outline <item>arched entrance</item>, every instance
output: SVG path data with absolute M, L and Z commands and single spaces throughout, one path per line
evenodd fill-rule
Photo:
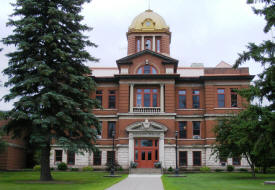
M 164 159 L 164 134 L 167 130 L 167 127 L 162 124 L 152 121 L 148 121 L 146 118 L 144 122 L 137 122 L 127 127 L 126 130 L 129 134 L 129 163 L 134 162 L 138 163 L 138 168 L 153 168 L 155 162 L 161 162 L 163 167 Z

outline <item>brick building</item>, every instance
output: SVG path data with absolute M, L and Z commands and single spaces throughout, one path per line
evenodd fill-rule
M 128 55 L 116 61 L 117 67 L 107 68 L 91 68 L 92 76 L 97 84 L 97 91 L 91 96 L 101 101 L 102 109 L 95 109 L 94 113 L 102 123 L 102 132 L 98 136 L 97 145 L 101 151 L 97 153 L 86 153 L 82 155 L 66 152 L 53 144 L 51 152 L 51 166 L 55 167 L 58 162 L 66 162 L 73 167 L 81 167 L 89 165 L 95 167 L 104 167 L 112 158 L 112 131 L 115 130 L 115 159 L 123 168 L 128 168 L 132 162 L 136 162 L 140 168 L 153 168 L 155 162 L 161 162 L 163 168 L 175 167 L 175 145 L 175 132 L 178 131 L 178 166 L 190 169 L 195 167 L 208 166 L 214 168 L 230 164 L 242 167 L 248 166 L 246 160 L 242 158 L 236 158 L 220 161 L 211 155 L 211 145 L 216 141 L 212 129 L 216 124 L 219 117 L 227 116 L 242 109 L 245 100 L 235 93 L 235 89 L 247 88 L 253 77 L 249 73 L 248 68 L 233 69 L 229 64 L 222 62 L 212 68 L 205 67 L 201 64 L 193 64 L 189 67 L 178 67 L 178 61 L 170 56 L 171 33 L 163 18 L 151 10 L 146 10 L 134 19 L 127 32 L 128 46 Z

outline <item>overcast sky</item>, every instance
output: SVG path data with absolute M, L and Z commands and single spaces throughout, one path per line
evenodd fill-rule
M 207 67 L 214 67 L 222 60 L 233 65 L 239 53 L 246 49 L 247 42 L 254 42 L 259 43 L 265 39 L 271 39 L 271 34 L 262 33 L 265 22 L 263 18 L 255 15 L 250 6 L 246 4 L 246 0 L 190 0 L 151 0 L 150 7 L 151 9 L 161 15 L 169 26 L 172 33 L 171 49 L 170 53 L 172 57 L 179 60 L 179 66 L 190 66 L 191 63 L 202 63 Z M 97 44 L 99 48 L 88 49 L 91 54 L 101 60 L 97 63 L 89 63 L 88 66 L 105 67 L 116 67 L 115 61 L 127 55 L 127 44 L 126 33 L 131 23 L 135 16 L 148 9 L 148 0 L 93 0 L 90 4 L 85 4 L 82 14 L 85 18 L 83 22 L 95 29 L 87 34 L 91 40 Z M 10 4 L 16 0 L 2 0 L 0 5 L 0 38 L 5 37 L 12 32 L 12 28 L 7 28 L 6 23 L 13 9 Z M 5 54 L 15 49 L 14 48 L 0 45 L 4 49 L 0 54 L 0 72 L 8 66 L 8 60 Z M 250 70 L 250 74 L 257 75 L 262 69 L 259 64 L 251 63 L 242 66 L 249 66 Z M 1 100 L 0 105 L 0 110 L 7 110 L 12 107 L 12 103 L 5 103 Z M 0 86 L 0 97 L 8 93 L 8 89 Z M 1 73 L 0 75 L 2 83 L 8 79 Z

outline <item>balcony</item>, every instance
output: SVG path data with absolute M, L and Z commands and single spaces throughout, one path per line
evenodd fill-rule
M 133 112 L 136 113 L 160 113 L 161 111 L 161 107 L 133 107 Z

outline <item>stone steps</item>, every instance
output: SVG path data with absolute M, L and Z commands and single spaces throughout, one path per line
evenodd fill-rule
M 161 168 L 131 168 L 130 170 L 130 174 L 161 174 L 162 172 Z

